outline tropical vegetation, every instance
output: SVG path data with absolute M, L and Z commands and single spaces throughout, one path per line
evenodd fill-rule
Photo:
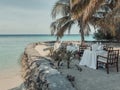
M 94 33 L 94 38 L 98 40 L 103 40 L 116 41 L 120 41 L 120 24 L 119 22 L 116 26 L 116 29 L 114 33 L 116 34 L 114 35 L 108 30 L 106 30 L 98 29 L 97 32 Z
M 84 40 L 84 36 L 86 32 L 88 34 L 90 30 L 90 25 L 93 25 L 95 29 L 96 28 L 99 28 L 102 32 L 106 33 L 107 32 L 111 33 L 112 36 L 114 36 L 116 35 L 115 30 L 116 30 L 116 26 L 120 21 L 120 0 L 58 0 L 55 4 L 52 10 L 52 16 L 55 20 L 55 21 L 51 23 L 51 32 L 52 34 L 57 36 L 58 38 L 63 36 L 66 31 L 70 32 L 70 30 L 73 24 L 78 24 L 79 28 L 79 31 L 81 35 L 81 39 L 82 43 Z
M 75 51 L 76 52 L 68 51 L 66 50 L 66 46 L 62 45 L 64 46 L 62 46 L 58 49 L 54 51 L 53 50 L 53 55 L 50 57 L 53 58 L 57 63 L 57 67 L 59 68 L 60 67 L 60 63 L 63 61 L 67 62 L 67 68 L 70 68 L 70 62 L 71 62 L 73 58 L 75 53 L 77 52 Z

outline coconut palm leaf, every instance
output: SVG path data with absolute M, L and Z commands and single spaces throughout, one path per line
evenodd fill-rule
M 51 30 L 51 35 L 54 35 L 55 31 L 56 33 L 57 26 L 57 22 L 55 21 L 53 22 L 52 22 L 50 26 Z
M 60 15 L 65 16 L 69 14 L 70 8 L 68 4 L 57 2 L 54 6 L 51 14 L 52 16 L 52 18 L 56 18 L 57 15 L 62 14 Z
M 120 12 L 120 6 L 119 2 L 120 2 L 119 0 L 115 0 L 116 2 L 115 1 L 113 6 L 113 2 L 112 4 L 113 0 L 110 1 L 112 2 L 102 4 L 101 8 L 102 6 L 103 8 L 101 9 L 105 11 L 102 11 L 98 10 L 97 13 L 99 14 L 95 15 L 94 14 L 90 21 L 90 23 L 91 23 L 96 26 L 99 27 L 101 27 L 99 28 L 103 31 L 101 32 L 108 33 L 108 32 L 111 33 L 112 36 L 115 36 L 116 35 L 115 31 L 116 33 L 116 25 L 119 21 L 120 23 L 118 15 L 119 17 L 120 15 L 119 10 Z M 98 13 L 101 13 L 102 16 L 97 16 L 97 15 L 101 15 Z M 105 10 L 106 8 L 106 12 Z M 112 5 L 109 5 L 110 4 Z
M 91 30 L 89 24 L 86 24 L 84 31 L 85 36 L 86 35 L 89 35 L 89 33 Z
M 74 24 L 74 20 L 73 22 L 72 20 L 64 24 L 64 26 L 63 26 L 57 31 L 56 35 L 60 37 L 62 37 L 66 31 L 71 29 L 72 24 Z
M 100 6 L 103 2 L 105 0 L 91 0 L 89 4 L 85 10 L 83 14 L 83 23 L 87 23 L 85 22 L 89 21 L 90 17 L 92 17 L 92 16 L 95 12 Z
M 100 27 L 105 29 L 103 30 L 109 30 L 109 33 L 110 31 L 112 35 L 115 36 L 116 35 L 115 31 L 116 33 L 116 26 L 120 21 L 120 1 L 118 0 L 119 1 L 115 0 L 117 1 L 115 6 L 113 7 L 112 12 L 111 12 L 107 14 L 106 15 L 103 19 L 99 20 L 98 20 L 96 24 L 99 26 L 102 26 Z
M 58 29 L 59 30 L 64 24 L 70 20 L 70 17 L 69 16 L 65 16 L 65 17 L 60 18 L 53 22 L 52 22 L 50 27 L 51 29 L 51 34 L 54 35 L 55 31 L 56 33 Z
M 61 27 L 67 22 L 71 20 L 72 19 L 68 16 L 64 16 L 66 17 L 63 17 L 57 20 L 58 22 L 58 30 L 60 26 Z
M 70 32 L 70 28 L 73 24 L 71 23 L 70 25 L 71 20 L 72 22 L 77 21 L 80 29 L 81 37 L 82 41 L 84 41 L 84 33 L 88 33 L 89 29 L 90 31 L 89 24 L 87 23 L 93 24 L 95 28 L 97 27 L 102 28 L 106 28 L 102 30 L 105 30 L 114 31 L 114 30 L 116 27 L 115 23 L 119 22 L 120 19 L 117 17 L 120 16 L 117 11 L 120 11 L 120 7 L 119 9 L 120 4 L 120 0 L 59 0 L 55 5 L 53 8 L 52 13 L 53 18 L 54 18 L 60 13 L 63 18 L 58 19 L 54 21 L 51 25 L 52 29 L 53 29 L 52 32 L 58 36 L 62 37 L 64 33 L 67 29 L 69 33 Z M 116 10 L 114 9 L 117 8 Z M 115 32 L 111 32 L 113 33 Z
M 90 1 L 91 0 L 72 0 L 70 1 L 74 4 L 71 4 L 71 10 L 73 19 L 77 19 L 81 17 L 82 16 L 85 9 L 88 5 Z

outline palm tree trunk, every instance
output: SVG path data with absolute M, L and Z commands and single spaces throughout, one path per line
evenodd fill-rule
M 56 41 L 59 41 L 59 37 L 57 35 Z
M 81 37 L 81 42 L 84 42 L 84 30 L 82 26 L 80 31 Z
M 80 29 L 79 32 L 81 37 L 81 41 L 83 44 L 84 40 L 84 24 L 79 20 L 78 19 L 78 24 Z

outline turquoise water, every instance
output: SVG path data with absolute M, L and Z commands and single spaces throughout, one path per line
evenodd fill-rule
M 27 44 L 35 42 L 46 41 L 52 41 L 50 40 L 55 41 L 56 39 L 56 37 L 55 36 L 45 35 L 5 35 L 5 36 L 3 35 L 1 36 L 0 37 L 0 70 L 4 70 L 18 68 L 20 67 L 20 58 L 24 50 L 24 49 L 27 45 Z M 68 41 L 75 40 L 79 41 L 80 40 L 80 36 L 78 35 L 70 35 L 68 36 L 69 35 L 65 36 L 62 39 L 62 41 Z M 94 40 L 91 34 L 90 36 L 87 36 L 86 35 L 85 40 L 92 41 Z

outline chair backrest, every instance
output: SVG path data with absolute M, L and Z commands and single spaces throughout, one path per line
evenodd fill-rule
M 84 52 L 85 48 L 86 49 L 88 48 L 85 46 L 79 46 L 79 51 Z
M 79 55 L 82 56 L 84 52 L 85 48 L 86 49 L 88 48 L 85 46 L 79 46 Z
M 109 49 L 108 54 L 107 62 L 113 64 L 111 63 L 115 63 L 118 62 L 119 54 L 119 50 L 110 50 Z
M 112 50 L 113 50 L 113 47 L 107 47 L 107 51 Z
M 103 45 L 103 49 L 107 51 L 112 50 L 113 50 L 113 47 L 105 45 L 104 47 Z

